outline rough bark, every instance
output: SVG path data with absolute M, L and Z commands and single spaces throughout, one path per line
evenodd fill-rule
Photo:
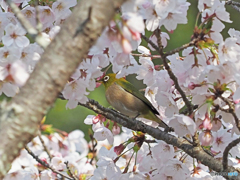
M 90 48 L 94 44 L 104 28 L 109 22 L 114 15 L 116 10 L 125 0 L 81 0 L 74 9 L 72 15 L 68 18 L 57 36 L 45 51 L 40 61 L 37 65 L 34 71 L 24 87 L 20 91 L 10 102 L 3 101 L 0 106 L 0 135 L 1 139 L 0 148 L 0 180 L 4 177 L 10 168 L 12 162 L 19 154 L 21 150 L 37 133 L 38 125 L 43 117 L 48 111 L 54 103 L 57 96 L 62 90 L 67 81 L 82 60 L 87 54 Z

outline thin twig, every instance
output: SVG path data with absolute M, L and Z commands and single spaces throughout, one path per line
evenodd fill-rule
M 49 164 L 45 162 L 38 158 L 38 156 L 37 156 L 26 146 L 25 148 L 30 155 L 38 162 L 45 167 L 51 170 L 53 170 L 51 171 L 62 176 L 70 180 L 75 180 L 66 175 L 56 170 L 51 167 L 50 166 Z
M 229 0 L 227 2 L 226 0 L 226 5 L 230 5 L 231 7 L 239 12 L 240 12 L 240 8 L 238 7 L 240 7 L 240 3 L 238 2 L 233 1 Z
M 165 56 L 168 56 L 174 54 L 183 50 L 189 47 L 194 45 L 197 41 L 199 41 L 200 38 L 197 38 L 188 43 L 183 45 L 182 46 L 172 50 L 165 53 Z
M 39 129 L 38 134 L 38 136 L 41 142 L 44 149 L 48 155 L 51 161 L 52 157 L 52 156 L 49 151 L 45 144 L 45 143 L 41 136 L 41 132 Z
M 63 163 L 65 164 L 70 175 L 70 176 L 74 178 L 74 180 L 80 180 L 74 175 L 76 174 L 73 174 L 69 166 L 68 165 L 68 161 Z
M 235 109 L 232 104 L 228 99 L 221 96 L 218 97 L 223 100 L 229 107 L 228 111 L 231 115 L 232 113 L 232 115 L 234 118 L 236 125 L 236 126 L 240 132 L 240 129 L 239 120 L 235 112 Z
M 158 51 L 162 58 L 163 62 L 163 64 L 169 75 L 172 80 L 173 80 L 175 87 L 178 91 L 182 97 L 188 109 L 188 113 L 191 114 L 192 114 L 193 110 L 193 107 L 191 103 L 187 98 L 186 94 L 185 93 L 181 88 L 178 82 L 178 78 L 176 77 L 172 71 L 172 70 L 168 64 L 166 56 L 163 51 L 161 42 L 160 30 L 158 30 L 157 29 L 156 34 L 158 40 L 156 41 L 160 44 L 158 44 L 159 48 L 155 49 Z
M 240 138 L 233 140 L 232 142 L 228 144 L 228 145 L 225 149 L 223 153 L 222 163 L 223 167 L 223 172 L 228 172 L 228 157 L 229 151 L 239 143 L 240 143 Z
M 240 6 L 240 3 L 239 2 L 231 1 L 233 0 L 230 0 L 226 1 L 226 4 L 229 5 L 233 5 Z
M 158 46 L 154 43 L 147 37 L 145 35 L 141 34 L 141 37 L 148 43 L 156 50 L 158 51 Z
M 149 54 L 151 55 L 147 54 L 139 54 L 131 53 L 132 56 L 145 57 L 149 57 L 153 59 L 157 58 L 161 58 L 161 56 L 159 55 L 153 55 Z
M 93 134 L 89 134 L 91 140 L 92 146 L 93 147 L 89 146 L 89 152 L 92 153 L 92 157 L 89 163 L 92 165 L 93 163 L 93 161 L 96 156 L 96 154 L 97 150 L 95 149 L 97 145 L 97 141 L 96 140 L 93 136 Z

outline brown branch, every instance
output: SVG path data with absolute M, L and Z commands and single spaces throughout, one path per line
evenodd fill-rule
M 141 34 L 141 38 L 142 38 L 148 43 L 149 43 L 157 52 L 159 48 L 158 47 L 155 43 L 154 43 L 147 37 L 145 35 Z
M 200 36 L 199 38 L 194 39 L 188 43 L 183 45 L 180 47 L 172 50 L 165 53 L 165 56 L 168 56 L 174 54 L 183 50 L 189 47 L 194 45 L 196 42 L 200 40 Z
M 83 106 L 93 111 L 98 114 L 100 114 L 111 120 L 118 123 L 123 126 L 133 130 L 136 131 L 140 131 L 146 133 L 159 140 L 163 140 L 167 143 L 177 147 L 181 149 L 189 155 L 194 158 L 198 159 L 203 164 L 207 166 L 211 169 L 217 172 L 222 172 L 223 170 L 222 164 L 204 151 L 201 147 L 196 147 L 184 139 L 182 138 L 178 138 L 174 136 L 160 130 L 160 129 L 149 126 L 140 121 L 135 120 L 113 110 L 102 106 L 97 102 L 93 100 L 89 99 L 89 101 L 85 104 L 79 103 L 79 105 Z M 228 172 L 233 172 L 237 170 L 231 166 L 228 166 Z M 59 98 L 64 99 L 62 95 L 59 95 Z M 230 179 L 236 179 L 236 177 L 230 177 Z
M 230 143 L 228 145 L 225 149 L 223 153 L 222 163 L 223 167 L 223 172 L 228 172 L 226 173 L 230 172 L 228 170 L 228 157 L 229 151 L 239 143 L 240 143 L 240 138 L 238 138 L 234 140 Z
M 151 55 L 147 54 L 139 54 L 131 53 L 132 56 L 145 57 L 149 57 L 153 59 L 158 58 L 162 57 L 159 55 L 153 55 L 149 54 Z
M 48 155 L 51 161 L 52 157 L 52 156 L 45 144 L 45 143 L 41 136 L 41 132 L 42 131 L 38 130 L 38 136 L 41 142 L 44 149 Z
M 239 2 L 231 1 L 233 0 L 228 0 L 227 2 L 226 0 L 226 5 L 230 5 L 231 7 L 239 12 L 240 12 L 240 8 L 238 7 L 240 7 L 240 3 Z
M 0 179 L 4 178 L 10 168 L 13 161 L 19 154 L 22 148 L 35 137 L 40 123 L 43 117 L 54 103 L 58 95 L 63 89 L 70 76 L 72 75 L 84 57 L 86 57 L 89 50 L 95 43 L 102 32 L 114 15 L 117 8 L 118 9 L 125 0 L 81 0 L 75 7 L 71 15 L 61 27 L 60 31 L 52 42 L 45 51 L 26 84 L 14 98 L 10 102 L 2 101 L 0 105 L 0 135 L 1 139 L 0 148 Z M 74 38 L 76 31 L 88 17 L 88 12 L 90 7 L 92 7 L 91 20 L 87 22 L 80 33 Z
M 183 100 L 185 103 L 188 109 L 188 113 L 191 114 L 192 114 L 193 110 L 193 107 L 191 103 L 187 98 L 186 94 L 185 93 L 181 88 L 178 82 L 178 79 L 177 78 L 172 71 L 172 70 L 168 64 L 167 60 L 166 56 L 167 58 L 166 54 L 164 54 L 161 42 L 160 30 L 158 28 L 156 32 L 157 33 L 155 33 L 157 37 L 158 47 L 159 45 L 158 52 L 161 56 L 163 61 L 163 64 L 168 73 L 170 78 L 173 80 L 175 87 L 178 91 L 183 99 Z
M 169 75 L 169 76 L 173 81 L 176 89 L 177 89 L 186 105 L 188 110 L 188 114 L 191 115 L 193 111 L 193 106 L 189 100 L 188 100 L 186 95 L 184 91 L 181 88 L 178 82 L 178 80 L 177 78 L 172 71 L 172 70 L 168 64 L 167 60 L 167 56 L 163 51 L 163 47 L 161 41 L 161 33 L 160 29 L 156 29 L 155 34 L 157 38 L 158 48 L 159 46 L 158 51 L 162 58 L 163 62 L 163 64 Z M 199 141 L 197 132 L 195 132 L 194 136 L 192 136 L 193 141 L 193 145 L 200 148 L 201 147 Z
M 45 167 L 49 169 L 53 172 L 57 174 L 61 175 L 61 176 L 71 180 L 76 180 L 74 179 L 73 179 L 70 177 L 52 168 L 47 162 L 43 161 L 42 160 L 37 157 L 39 156 L 36 156 L 26 145 L 25 149 L 35 160 Z

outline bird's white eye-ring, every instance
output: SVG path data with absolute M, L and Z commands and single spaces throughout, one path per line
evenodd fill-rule
M 106 82 L 109 80 L 109 76 L 105 76 L 104 79 L 105 83 Z

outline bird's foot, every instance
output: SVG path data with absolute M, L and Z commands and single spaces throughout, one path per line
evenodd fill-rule
M 141 114 L 139 113 L 133 118 L 133 120 L 137 120 L 135 119 Z
M 164 129 L 164 132 L 168 133 L 169 132 L 174 132 L 174 128 L 170 127 L 168 127 Z
M 112 108 L 108 108 L 115 112 L 119 113 L 120 112 Z

